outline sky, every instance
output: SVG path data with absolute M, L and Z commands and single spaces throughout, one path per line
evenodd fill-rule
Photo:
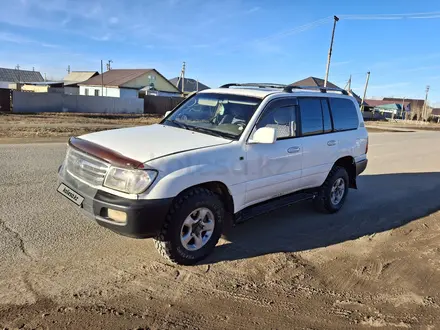
M 100 70 L 100 61 L 113 60 L 112 68 L 155 68 L 169 79 L 179 75 L 183 61 L 186 61 L 186 77 L 196 79 L 212 88 L 230 82 L 257 82 L 290 83 L 311 76 L 324 77 L 333 23 L 333 15 L 338 15 L 329 80 L 342 88 L 352 74 L 352 90 L 362 95 L 367 71 L 371 72 L 367 97 L 393 97 L 424 98 L 426 86 L 430 85 L 429 100 L 431 104 L 440 104 L 440 45 L 437 34 L 440 30 L 440 2 L 436 0 L 414 1 L 410 0 L 326 1 L 269 0 L 264 1 L 238 0 L 68 0 L 0 0 L 0 67 L 14 68 L 18 64 L 22 69 L 37 70 L 52 80 L 63 79 L 68 66 L 77 71 Z

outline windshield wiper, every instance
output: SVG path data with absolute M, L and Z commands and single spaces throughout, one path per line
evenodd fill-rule
M 195 126 L 188 126 L 192 129 L 196 131 L 200 131 L 211 135 L 223 138 L 226 137 L 231 139 L 235 139 L 236 137 L 232 134 L 227 133 L 223 132 L 219 132 L 214 130 L 211 130 L 206 128 Z
M 168 121 L 176 125 L 181 128 L 185 129 L 189 130 L 187 129 L 193 129 L 189 127 L 191 126 L 189 126 L 179 121 L 175 120 L 165 120 Z

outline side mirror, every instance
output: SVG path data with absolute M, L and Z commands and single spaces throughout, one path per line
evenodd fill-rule
M 164 118 L 168 116 L 172 111 L 166 111 L 165 116 L 164 114 Z
M 249 141 L 249 143 L 254 144 L 271 144 L 275 143 L 276 139 L 276 132 L 275 128 L 269 127 L 263 127 L 258 129 L 257 129 L 253 135 L 253 136 Z

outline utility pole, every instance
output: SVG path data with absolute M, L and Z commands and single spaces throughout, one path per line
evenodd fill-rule
M 361 103 L 361 110 L 363 113 L 364 109 L 364 101 L 366 97 L 367 90 L 370 76 L 370 72 L 371 71 L 367 72 L 366 84 L 365 85 L 363 97 Z
M 20 72 L 20 66 L 18 63 L 15 69 L 17 70 L 18 83 L 22 82 L 21 81 Z
M 45 83 L 47 81 L 47 77 L 45 72 L 44 74 L 44 79 Z
M 336 24 L 339 20 L 340 19 L 336 16 L 334 16 L 334 23 L 333 27 L 331 41 L 328 56 L 326 70 L 324 85 L 324 87 L 327 87 L 327 85 L 329 73 L 330 64 L 332 52 L 334 37 L 335 32 Z
M 403 97 L 402 107 L 401 112 L 401 117 L 403 121 L 404 117 L 404 112 L 405 114 L 405 120 L 406 118 L 405 103 L 405 97 Z
M 425 100 L 424 102 L 422 116 L 422 121 L 426 119 L 427 115 L 427 104 L 428 96 L 430 88 L 429 84 L 428 86 L 427 84 L 426 91 Z
M 104 96 L 103 90 L 104 86 L 103 73 L 103 60 L 101 60 L 101 96 Z
M 70 74 L 71 70 L 70 69 L 70 65 L 68 65 L 67 70 L 68 74 Z
M 186 66 L 186 62 L 183 62 L 182 73 L 182 91 L 183 95 L 185 91 L 185 74 Z

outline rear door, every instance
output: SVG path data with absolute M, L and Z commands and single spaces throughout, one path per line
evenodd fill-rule
M 332 120 L 329 107 L 328 98 L 320 97 L 304 97 L 298 99 L 300 118 L 300 133 L 302 142 L 303 152 L 301 185 L 302 189 L 321 186 L 328 174 L 338 157 L 338 145 L 339 143 L 337 135 L 333 130 Z
M 246 194 L 245 207 L 260 202 L 293 192 L 299 189 L 300 185 L 302 161 L 302 147 L 301 140 L 298 136 L 297 114 L 296 99 L 292 98 L 274 100 L 267 105 L 254 128 L 250 138 L 257 129 L 263 127 L 272 127 L 276 129 L 277 135 L 277 141 L 273 144 L 247 144 L 246 179 Z

